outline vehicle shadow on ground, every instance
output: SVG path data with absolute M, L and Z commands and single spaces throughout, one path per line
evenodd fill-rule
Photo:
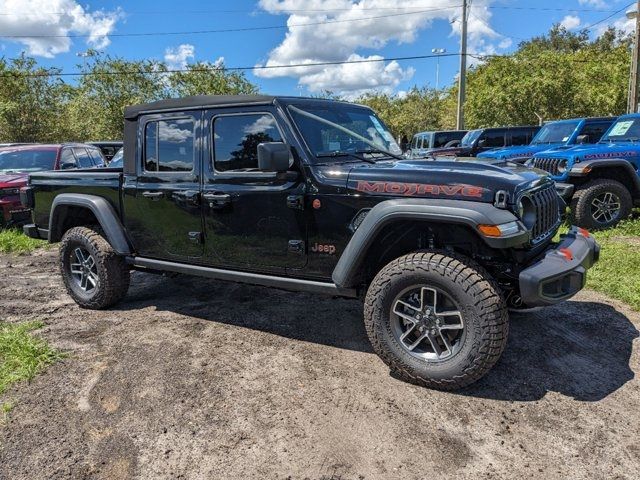
M 483 380 L 457 393 L 470 396 L 513 401 L 532 401 L 542 399 L 547 392 L 557 392 L 581 401 L 598 401 L 617 390 L 635 376 L 629 365 L 633 341 L 640 333 L 627 317 L 610 306 L 602 303 L 569 301 L 556 306 L 511 316 L 509 340 L 501 359 Z M 160 311 L 168 311 L 204 320 L 257 330 L 288 338 L 373 354 L 362 321 L 362 306 L 359 301 L 326 297 L 182 276 L 171 278 L 136 273 L 129 295 L 117 308 L 123 310 L 153 306 Z

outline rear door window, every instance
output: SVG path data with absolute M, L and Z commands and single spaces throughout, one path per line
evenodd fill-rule
M 179 118 L 147 122 L 145 129 L 145 170 L 155 172 L 191 172 L 194 166 L 195 144 L 195 121 L 191 118 Z
M 97 166 L 102 166 L 104 165 L 104 161 L 101 153 L 99 149 L 88 149 L 89 155 L 90 155 L 94 165 Z
M 60 155 L 59 168 L 64 169 L 77 168 L 78 165 L 76 159 L 73 152 L 72 152 L 71 148 L 63 148 Z
M 80 168 L 90 168 L 94 166 L 93 162 L 86 149 L 82 147 L 73 147 L 73 151 L 76 157 Z

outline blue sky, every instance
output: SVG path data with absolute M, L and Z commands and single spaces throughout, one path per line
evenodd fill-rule
M 42 64 L 60 67 L 66 72 L 75 71 L 82 58 L 76 56 L 91 46 L 110 54 L 132 59 L 151 58 L 168 61 L 177 67 L 193 61 L 215 61 L 222 57 L 226 66 L 276 65 L 432 54 L 432 48 L 445 48 L 448 54 L 459 51 L 458 22 L 460 0 L 245 0 L 206 2 L 191 0 L 139 0 L 135 1 L 99 0 L 80 2 L 73 0 L 0 0 L 0 32 L 5 35 L 41 35 L 31 38 L 0 38 L 0 47 L 7 58 L 24 52 L 35 56 Z M 601 20 L 630 2 L 615 0 L 536 0 L 473 0 L 470 18 L 470 51 L 481 53 L 506 53 L 513 50 L 521 40 L 544 33 L 555 23 L 562 22 L 572 29 L 579 29 Z M 417 85 L 434 86 L 436 81 L 436 59 L 417 60 L 246 72 L 248 78 L 259 85 L 263 92 L 278 94 L 313 94 L 326 89 L 348 96 L 374 90 L 398 93 Z M 138 36 L 117 36 L 132 33 L 169 32 L 270 27 L 289 24 L 289 28 L 220 33 Z M 440 86 L 451 84 L 458 69 L 458 56 L 440 58 Z M 592 29 L 594 36 L 610 23 L 630 30 L 623 11 Z M 328 21 L 335 23 L 308 26 Z M 78 38 L 73 35 L 93 35 Z

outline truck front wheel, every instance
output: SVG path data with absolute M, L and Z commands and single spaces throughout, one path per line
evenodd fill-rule
M 66 232 L 61 241 L 60 252 L 61 272 L 66 289 L 69 294 L 80 307 L 92 309 L 102 309 L 113 305 L 125 296 L 129 286 L 130 278 L 130 273 L 123 257 L 117 254 L 103 236 L 94 229 L 86 227 L 74 227 Z
M 630 193 L 624 185 L 616 180 L 606 179 L 596 179 L 585 184 L 574 194 L 571 204 L 572 223 L 578 226 L 589 229 L 606 229 L 614 226 L 621 220 L 629 216 L 632 209 L 632 198 Z
M 497 285 L 482 268 L 464 257 L 436 252 L 421 252 L 403 256 L 386 265 L 377 275 L 369 287 L 365 301 L 364 314 L 366 330 L 375 351 L 395 374 L 408 381 L 432 388 L 447 390 L 462 388 L 476 381 L 488 372 L 499 358 L 506 344 L 508 335 L 508 314 L 506 304 Z

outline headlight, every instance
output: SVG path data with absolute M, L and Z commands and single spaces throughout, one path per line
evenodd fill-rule
M 567 170 L 567 160 L 560 160 L 557 166 L 557 170 L 559 174 L 564 174 Z
M 0 189 L 0 196 L 8 196 L 19 195 L 21 189 L 17 188 L 3 188 L 5 189 Z
M 525 212 L 524 206 L 522 200 L 523 199 L 520 199 L 517 204 L 517 213 L 519 218 L 522 219 L 523 219 Z

